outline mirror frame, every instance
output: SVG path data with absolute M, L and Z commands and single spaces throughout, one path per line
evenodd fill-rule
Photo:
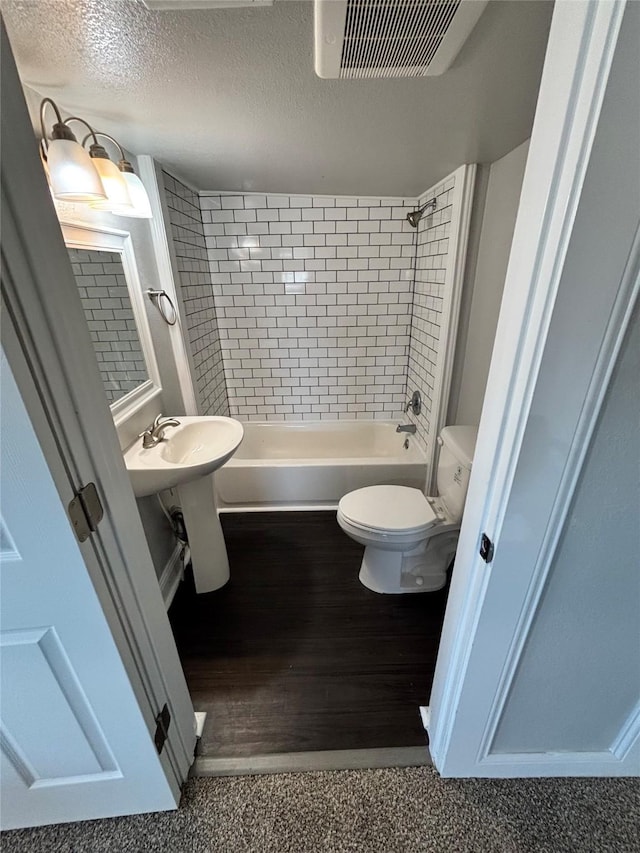
M 148 373 L 148 379 L 109 405 L 116 428 L 162 392 L 159 372 L 145 304 L 145 299 L 135 260 L 135 254 L 131 236 L 129 232 L 86 224 L 69 220 L 64 220 L 60 223 L 65 244 L 68 248 L 83 249 L 91 251 L 105 251 L 118 253 L 121 258 L 141 347 Z

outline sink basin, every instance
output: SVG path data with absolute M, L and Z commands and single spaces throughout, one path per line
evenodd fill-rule
M 207 476 L 220 467 L 233 455 L 243 438 L 243 427 L 237 420 L 225 417 L 204 417 L 186 416 L 178 418 L 180 427 L 166 427 L 164 440 L 153 448 L 143 449 L 141 437 L 125 452 L 124 459 L 136 497 L 142 497 Z

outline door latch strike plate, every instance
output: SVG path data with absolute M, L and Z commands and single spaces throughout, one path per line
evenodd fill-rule
M 481 539 L 480 547 L 479 551 L 480 555 L 485 562 L 489 563 L 493 560 L 494 552 L 494 546 L 492 542 L 487 535 L 483 532 Z

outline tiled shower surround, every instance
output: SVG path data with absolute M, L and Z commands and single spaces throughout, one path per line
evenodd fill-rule
M 397 416 L 403 405 L 410 334 L 415 233 L 404 219 L 413 202 L 403 199 L 206 194 L 200 197 L 231 412 L 245 419 L 302 419 Z
M 409 395 L 416 389 L 420 390 L 423 401 L 423 408 L 419 418 L 409 414 L 410 419 L 417 425 L 417 437 L 425 447 L 437 437 L 433 434 L 436 428 L 432 415 L 435 385 L 438 380 L 438 372 L 443 356 L 443 300 L 448 268 L 453 262 L 449 238 L 453 209 L 452 204 L 456 177 L 452 175 L 420 197 L 419 205 L 435 197 L 437 201 L 436 210 L 430 215 L 425 215 L 418 224 L 415 277 L 413 300 L 413 312 L 407 386 Z
M 229 411 L 217 318 L 198 195 L 178 180 L 164 171 L 163 175 L 166 200 L 169 212 L 171 234 L 179 275 L 180 295 L 184 312 L 187 337 L 192 359 L 199 413 L 203 415 L 228 415 Z
M 420 444 L 431 444 L 431 412 L 442 353 L 442 310 L 447 268 L 454 260 L 449 238 L 455 177 L 451 176 L 420 197 L 420 202 L 437 196 L 437 211 L 423 217 L 416 232 L 406 221 L 406 213 L 418 205 L 416 198 L 380 198 L 208 193 L 198 195 L 166 173 L 165 180 L 188 333 L 202 414 L 230 414 L 245 420 L 311 420 L 345 418 L 403 419 L 405 403 L 413 390 L 420 389 L 424 400 L 423 415 L 416 419 Z

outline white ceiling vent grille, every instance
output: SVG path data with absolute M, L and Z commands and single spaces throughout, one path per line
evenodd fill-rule
M 487 5 L 487 0 L 315 0 L 315 69 L 319 77 L 338 78 L 411 77 L 442 74 L 452 63 Z

